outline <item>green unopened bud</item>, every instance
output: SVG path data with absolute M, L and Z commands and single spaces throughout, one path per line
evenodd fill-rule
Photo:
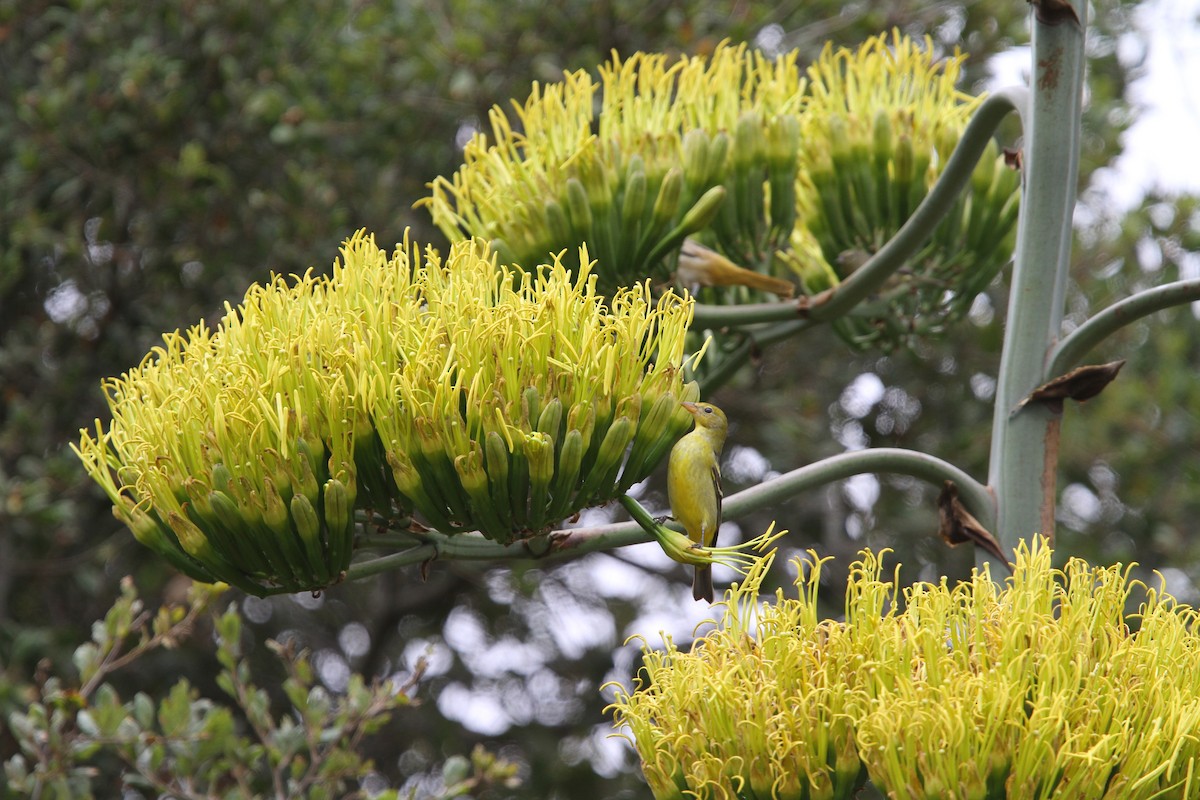
M 558 463 L 552 491 L 552 506 L 547 520 L 554 522 L 562 519 L 569 513 L 569 509 L 576 504 L 575 495 L 586 446 L 583 436 L 579 430 L 571 429 L 566 433 L 558 458 Z
M 789 174 L 794 178 L 799 156 L 801 129 L 799 117 L 794 114 L 785 114 L 773 119 L 767 129 L 767 139 L 768 145 L 767 156 L 771 171 Z
M 566 188 L 566 204 L 574 238 L 568 242 L 573 245 L 587 241 L 591 233 L 593 225 L 593 217 L 586 190 L 581 181 L 576 178 L 572 178 L 567 181 Z
M 596 422 L 596 407 L 592 404 L 572 406 L 568 414 L 568 429 L 579 433 L 585 452 L 590 445 Z
M 211 487 L 216 490 L 228 492 L 229 486 L 233 479 L 232 473 L 228 469 L 223 463 L 219 462 L 213 465 L 211 476 Z
M 304 494 L 296 494 L 291 498 L 290 509 L 294 528 L 301 542 L 309 573 L 314 584 L 319 586 L 329 582 L 331 571 L 328 558 L 322 540 L 322 525 L 316 509 Z M 292 564 L 293 570 L 300 571 L 300 564 Z
M 345 486 L 341 481 L 332 478 L 326 482 L 323 492 L 323 510 L 330 541 L 336 539 L 343 539 L 353 523 L 352 508 L 349 496 Z
M 647 200 L 647 181 L 645 173 L 639 170 L 635 172 L 631 171 L 626 180 L 622 205 L 622 220 L 627 236 L 636 237 L 641 223 Z
M 490 486 L 490 493 L 497 506 L 497 514 L 502 518 L 512 518 L 512 511 L 509 487 L 510 483 L 509 477 L 510 455 L 506 441 L 497 431 L 489 431 L 485 434 L 484 445 L 485 468 Z
M 521 423 L 522 427 L 529 429 L 535 426 L 540 417 L 541 411 L 540 394 L 537 388 L 533 386 L 529 386 L 524 389 L 521 394 Z
M 550 400 L 542 409 L 538 419 L 537 431 L 550 438 L 551 443 L 560 436 L 560 430 L 562 422 L 562 401 L 556 397 Z
M 754 165 L 763 164 L 768 148 L 767 140 L 764 130 L 764 121 L 761 113 L 756 111 L 749 111 L 739 117 L 735 130 L 732 157 L 735 168 L 741 169 Z
M 587 498 L 589 505 L 611 499 L 613 488 L 613 482 L 621 466 L 626 448 L 636 430 L 635 422 L 627 417 L 617 417 L 608 428 L 579 493 L 580 498 Z
M 263 522 L 278 536 L 290 535 L 290 524 L 288 514 L 288 508 L 278 491 L 274 482 L 267 476 L 264 480 L 262 496 L 263 509 Z
M 178 513 L 170 512 L 167 516 L 167 523 L 184 551 L 202 563 L 210 563 L 217 562 L 220 558 L 205 535 L 195 523 Z
M 709 136 L 707 132 L 699 129 L 692 129 L 683 136 L 682 158 L 684 179 L 687 186 L 692 187 L 703 187 L 710 184 L 710 173 L 714 170 L 709 154 Z
M 114 517 L 129 526 L 137 541 L 161 553 L 170 544 L 165 532 L 156 519 L 138 507 L 128 498 L 122 498 L 122 502 L 112 507 Z
M 555 448 L 553 439 L 544 433 L 534 432 L 525 437 L 524 452 L 529 465 L 530 489 L 530 526 L 535 530 L 542 528 L 545 523 L 551 484 L 555 469 Z
M 708 226 L 717 215 L 726 197 L 726 189 L 722 186 L 714 186 L 704 193 L 687 212 L 678 225 L 662 238 L 646 257 L 646 264 L 657 264 L 670 252 L 676 250 L 687 236 Z
M 496 510 L 499 504 L 492 494 L 488 477 L 482 463 L 482 454 L 478 446 L 473 446 L 469 451 L 456 457 L 454 461 L 454 467 L 470 501 L 470 519 L 477 521 L 480 532 L 489 538 L 503 542 L 511 541 L 515 536 L 514 521 L 501 519 Z
M 676 410 L 681 408 L 679 400 L 672 393 L 665 393 L 656 398 L 652 404 L 643 403 L 635 437 L 626 462 L 627 466 L 621 481 L 621 490 L 626 491 L 632 484 L 634 475 L 642 473 L 646 464 L 657 464 L 673 442 L 671 422 Z
M 685 236 L 699 231 L 708 226 L 719 210 L 726 197 L 726 189 L 722 186 L 714 186 L 706 191 L 687 212 L 684 216 L 677 230 Z
M 585 159 L 582 163 L 579 173 L 579 177 L 583 184 L 586 191 L 588 203 L 592 210 L 594 216 L 604 214 L 611 207 L 613 199 L 613 188 L 610 184 L 607 167 L 600 159 Z
M 722 176 L 727 168 L 727 161 L 731 144 L 731 137 L 724 131 L 718 131 L 711 139 L 709 143 L 708 160 L 710 167 L 710 180 L 716 181 L 718 177 Z
M 314 505 L 319 501 L 319 485 L 309 457 L 302 453 L 299 457 L 292 460 L 292 473 L 293 491 L 301 493 Z
M 208 505 L 220 524 L 227 530 L 231 532 L 238 532 L 245 531 L 249 526 L 238 505 L 229 495 L 221 491 L 211 491 L 208 496 Z
M 675 217 L 678 211 L 684 180 L 682 171 L 675 166 L 668 171 L 664 177 L 654 204 L 652 214 L 652 223 L 655 229 L 664 230 Z
M 572 238 L 570 225 L 565 212 L 560 204 L 555 199 L 547 199 L 544 205 L 544 212 L 549 233 L 555 242 L 570 242 Z
M 449 520 L 445 504 L 433 496 L 427 489 L 426 483 L 414 466 L 400 459 L 393 450 L 387 456 L 393 479 L 400 492 L 411 501 L 417 510 L 434 526 L 443 530 L 449 530 L 453 528 Z

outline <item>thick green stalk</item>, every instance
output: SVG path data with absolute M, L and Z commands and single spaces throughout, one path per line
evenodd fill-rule
M 1039 532 L 1052 536 L 1054 530 L 1059 414 L 1042 404 L 1030 404 L 1015 412 L 1019 403 L 1043 381 L 1049 354 L 1059 335 L 1072 232 L 1072 216 L 1076 197 L 1084 60 L 1084 22 L 1062 18 L 1054 25 L 1035 18 L 1032 42 L 1033 91 L 1029 113 L 1025 120 L 1024 185 L 1007 322 L 995 404 L 989 483 L 996 495 L 998 511 L 997 539 L 1006 551 Z M 1073 3 L 1080 20 L 1085 19 L 1086 4 L 1078 0 Z

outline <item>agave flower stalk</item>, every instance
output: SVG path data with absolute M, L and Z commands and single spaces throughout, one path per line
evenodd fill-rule
M 1014 574 L 1001 589 L 984 569 L 958 585 L 920 583 L 901 591 L 895 576 L 883 577 L 882 554 L 865 553 L 850 571 L 844 622 L 822 621 L 816 601 L 822 562 L 813 554 L 798 563 L 798 597 L 758 604 L 759 570 L 730 592 L 720 626 L 683 653 L 668 640 L 662 650 L 645 649 L 645 673 L 631 693 L 618 687 L 612 709 L 642 758 L 644 772 L 656 797 L 848 797 L 866 776 L 889 798 L 1110 798 L 1195 797 L 1200 790 L 1200 638 L 1196 611 L 1131 579 L 1129 567 L 1097 568 L 1075 558 L 1056 571 L 1044 539 L 1018 548 Z
M 452 241 L 477 236 L 491 241 L 505 263 L 538 264 L 550 253 L 573 252 L 583 243 L 596 261 L 601 293 L 644 280 L 666 281 L 683 238 L 710 227 L 716 244 L 733 260 L 755 265 L 788 239 L 794 222 L 800 127 L 797 114 L 804 85 L 793 54 L 772 60 L 744 47 L 720 46 L 710 58 L 684 58 L 670 63 L 665 55 L 638 53 L 625 61 L 615 57 L 600 70 L 600 86 L 585 72 L 569 73 L 560 84 L 535 85 L 526 103 L 517 106 L 517 126 L 498 106 L 490 112 L 491 141 L 478 134 L 465 148 L 463 166 L 450 178 L 437 178 L 425 200 L 435 222 Z M 593 97 L 602 88 L 598 112 Z
M 828 47 L 808 71 L 810 80 L 802 120 L 798 202 L 800 218 L 784 260 L 797 272 L 807 293 L 815 294 L 838 284 L 891 239 L 930 191 L 982 97 L 969 97 L 955 88 L 964 56 L 957 55 L 935 62 L 929 37 L 923 47 L 896 32 L 871 39 L 855 51 Z M 963 193 L 907 268 L 896 274 L 870 303 L 834 323 L 839 333 L 854 346 L 897 346 L 913 335 L 937 334 L 961 316 L 1009 259 L 1013 248 L 1018 207 L 1019 178 L 991 143 L 973 173 L 969 192 Z
M 330 277 L 303 276 L 252 287 L 237 310 L 229 306 L 219 327 L 169 333 L 139 367 L 104 384 L 113 419 L 81 433 L 78 454 L 136 537 L 196 579 L 225 581 L 257 594 L 320 588 L 341 579 L 353 556 L 355 508 L 398 521 L 414 515 L 446 534 L 477 530 L 502 544 L 537 535 L 585 507 L 609 501 L 649 474 L 691 422 L 679 402 L 697 398 L 696 386 L 684 383 L 684 340 L 693 302 L 669 291 L 654 299 L 645 283 L 600 297 L 586 251 L 578 254 L 579 268 L 569 269 L 560 262 L 518 273 L 497 266 L 495 255 L 473 240 L 456 244 L 445 259 L 408 241 L 388 256 L 361 232 L 347 241 Z

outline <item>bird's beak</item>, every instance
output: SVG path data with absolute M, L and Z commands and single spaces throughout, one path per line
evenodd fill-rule
M 688 412 L 694 415 L 698 412 L 698 406 L 694 403 L 687 401 L 685 401 L 680 403 Z

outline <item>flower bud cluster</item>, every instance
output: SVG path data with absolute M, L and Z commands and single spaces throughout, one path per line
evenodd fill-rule
M 965 95 L 955 88 L 964 56 L 935 60 L 928 36 L 923 47 L 898 33 L 871 39 L 856 51 L 827 47 L 811 68 L 802 122 L 798 202 L 800 218 L 786 260 L 800 276 L 805 291 L 811 294 L 836 286 L 892 238 L 922 202 L 941 173 L 981 98 Z M 851 345 L 889 347 L 905 343 L 914 335 L 937 335 L 961 317 L 1012 256 L 1021 177 L 1006 165 L 993 141 L 974 170 L 968 190 L 961 194 L 926 244 L 865 308 L 835 322 L 835 328 Z
M 692 57 L 669 62 L 666 56 L 639 53 L 624 61 L 616 57 L 601 69 L 599 85 L 586 71 L 567 74 L 562 82 L 535 87 L 513 120 L 498 107 L 490 113 L 491 138 L 478 133 L 465 149 L 463 166 L 450 178 L 437 178 L 425 200 L 435 222 L 452 240 L 479 236 L 492 242 L 505 262 L 524 265 L 586 243 L 597 265 L 601 293 L 645 279 L 667 280 L 684 237 L 699 237 L 737 265 L 794 279 L 811 295 L 837 285 L 884 245 L 912 215 L 941 173 L 979 101 L 955 89 L 963 57 L 935 60 L 929 37 L 920 45 L 897 33 L 875 37 L 855 51 L 827 47 L 804 77 L 796 51 L 773 59 L 742 47 L 719 46 L 710 58 Z M 868 303 L 834 324 L 852 345 L 894 347 L 921 335 L 937 335 L 962 316 L 1010 257 L 1014 242 L 1019 181 L 992 144 L 975 170 L 970 185 L 922 248 Z M 704 287 L 697 296 L 704 303 L 772 302 L 776 297 L 741 284 Z
M 76 452 L 136 537 L 195 579 L 230 583 L 255 594 L 316 589 L 341 579 L 353 555 L 356 508 L 397 520 L 414 514 L 446 534 L 474 530 L 502 543 L 537 534 L 584 508 L 609 501 L 651 472 L 691 422 L 680 401 L 696 399 L 697 389 L 683 381 L 684 343 L 693 303 L 669 292 L 654 300 L 644 283 L 601 298 L 586 250 L 571 271 L 559 262 L 521 273 L 502 268 L 480 242 L 456 243 L 445 260 L 406 241 L 389 257 L 361 232 L 347 241 L 330 277 L 303 276 L 251 287 L 239 308 L 229 308 L 215 331 L 201 325 L 165 336 L 139 367 L 105 383 L 113 421 L 83 432 Z
M 674 255 L 685 237 L 704 230 L 736 261 L 757 264 L 789 239 L 795 220 L 800 123 L 795 114 L 805 85 L 790 55 L 771 60 L 746 48 L 721 45 L 710 58 L 686 58 L 670 63 L 665 55 L 638 53 L 624 61 L 616 57 L 600 70 L 601 87 L 584 71 L 567 74 L 561 83 L 535 87 L 517 113 L 517 128 L 499 106 L 490 112 L 491 140 L 479 133 L 465 148 L 463 165 L 453 177 L 436 179 L 426 200 L 436 224 L 453 240 L 474 237 L 488 239 L 508 264 L 537 263 L 549 254 L 588 244 L 603 293 L 650 278 L 658 282 L 669 277 Z M 593 98 L 602 86 L 598 112 Z
M 867 778 L 887 797 L 982 800 L 1005 798 L 1139 798 L 1200 796 L 1200 631 L 1195 610 L 1131 579 L 1127 567 L 1093 568 L 1077 558 L 1055 571 L 1045 540 L 1018 551 L 1014 574 L 1003 589 L 992 582 L 986 568 L 958 586 L 919 583 L 900 593 L 896 580 L 883 578 L 880 557 L 868 552 L 851 568 L 843 623 L 821 618 L 817 605 L 823 561 L 814 556 L 797 563 L 799 598 L 759 604 L 757 593 L 765 565 L 730 593 L 723 622 L 685 653 L 667 641 L 665 649 L 644 648 L 644 670 L 633 693 L 619 689 L 612 709 L 641 757 L 646 778 L 657 798 L 841 798 L 853 796 Z

